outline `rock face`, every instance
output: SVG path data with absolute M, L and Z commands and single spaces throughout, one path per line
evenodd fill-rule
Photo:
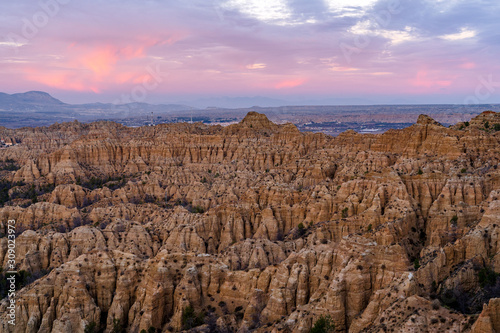
M 0 234 L 6 235 L 8 219 L 16 219 L 17 270 L 26 272 L 17 294 L 16 327 L 7 324 L 7 298 L 0 302 L 0 332 L 74 332 L 96 331 L 112 332 L 173 331 L 212 332 L 308 332 L 319 317 L 329 315 L 338 332 L 490 332 L 500 331 L 500 247 L 500 132 L 495 131 L 498 114 L 486 112 L 462 126 L 446 128 L 423 114 L 414 126 L 377 135 L 360 135 L 350 130 L 334 138 L 322 134 L 300 133 L 293 124 L 278 125 L 269 121 L 265 115 L 251 112 L 238 124 L 223 127 L 200 124 L 174 124 L 132 129 L 109 122 L 60 124 L 45 128 L 11 130 L 0 129 L 20 144 L 0 152 L 22 167 L 16 171 L 1 171 L 10 197 L 0 209 Z M 8 263 L 7 238 L 0 237 L 0 258 L 5 272 Z

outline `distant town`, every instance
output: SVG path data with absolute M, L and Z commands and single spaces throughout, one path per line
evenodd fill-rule
M 15 145 L 15 143 L 11 142 L 13 141 L 9 139 L 5 140 L 6 139 L 0 139 L 0 149 L 5 149 Z

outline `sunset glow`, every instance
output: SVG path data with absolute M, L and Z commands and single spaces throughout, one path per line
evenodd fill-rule
M 44 90 L 68 102 L 79 102 L 90 96 L 93 101 L 109 102 L 150 78 L 147 67 L 160 67 L 165 79 L 148 93 L 148 102 L 166 102 L 201 96 L 264 96 L 287 99 L 352 97 L 386 104 L 397 99 L 426 103 L 439 102 L 460 103 L 472 93 L 480 81 L 479 77 L 497 73 L 500 68 L 497 58 L 499 46 L 496 35 L 500 6 L 498 2 L 432 1 L 406 2 L 382 1 L 259 1 L 219 0 L 207 2 L 114 1 L 66 1 L 46 0 L 4 4 L 0 29 L 0 91 L 11 93 L 32 90 Z M 39 3 L 57 3 L 44 25 L 34 19 L 46 10 Z M 500 94 L 496 93 L 487 102 L 498 102 Z

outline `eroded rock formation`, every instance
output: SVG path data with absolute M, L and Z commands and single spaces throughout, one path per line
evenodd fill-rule
M 198 124 L 172 124 L 132 129 L 109 122 L 82 124 L 75 122 L 34 129 L 1 130 L 20 144 L 0 152 L 22 166 L 16 171 L 1 171 L 2 178 L 9 184 L 8 199 L 0 210 L 0 232 L 5 236 L 7 219 L 17 220 L 17 270 L 28 272 L 17 298 L 17 326 L 6 324 L 6 298 L 0 304 L 0 332 L 83 332 L 91 327 L 106 332 L 177 331 L 218 332 L 308 332 L 320 316 L 330 316 L 338 332 L 494 332 L 499 330 L 500 264 L 500 131 L 494 130 L 500 122 L 498 114 L 485 112 L 469 122 L 446 128 L 423 114 L 413 126 L 379 135 L 361 135 L 350 130 L 334 138 L 322 134 L 300 133 L 293 124 L 275 125 L 263 115 L 251 111 L 239 124 L 226 127 Z M 7 267 L 7 240 L 0 239 L 0 261 Z

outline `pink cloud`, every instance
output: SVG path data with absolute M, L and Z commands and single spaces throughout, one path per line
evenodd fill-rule
M 88 53 L 81 56 L 78 60 L 80 62 L 87 68 L 94 72 L 99 77 L 109 74 L 119 59 L 117 52 L 117 50 L 110 46 L 93 50 Z
M 29 67 L 24 69 L 25 76 L 27 80 L 40 83 L 45 85 L 49 87 L 66 90 L 80 91 L 91 91 L 96 93 L 100 93 L 100 89 L 96 86 L 92 84 L 87 84 L 78 79 L 73 73 L 69 72 L 48 70 L 49 71 L 44 71 L 34 68 Z
M 286 80 L 282 81 L 275 85 L 276 90 L 277 89 L 292 88 L 300 86 L 304 84 L 306 80 L 301 78 L 302 79 Z
M 435 86 L 445 87 L 449 86 L 453 83 L 452 82 L 451 80 L 444 80 L 440 79 L 434 77 L 429 77 L 429 74 L 427 70 L 419 70 L 415 78 L 410 80 L 410 83 L 414 86 L 428 88 L 437 87 Z
M 463 69 L 472 69 L 476 68 L 476 64 L 473 62 L 468 62 L 461 64 L 459 67 Z

